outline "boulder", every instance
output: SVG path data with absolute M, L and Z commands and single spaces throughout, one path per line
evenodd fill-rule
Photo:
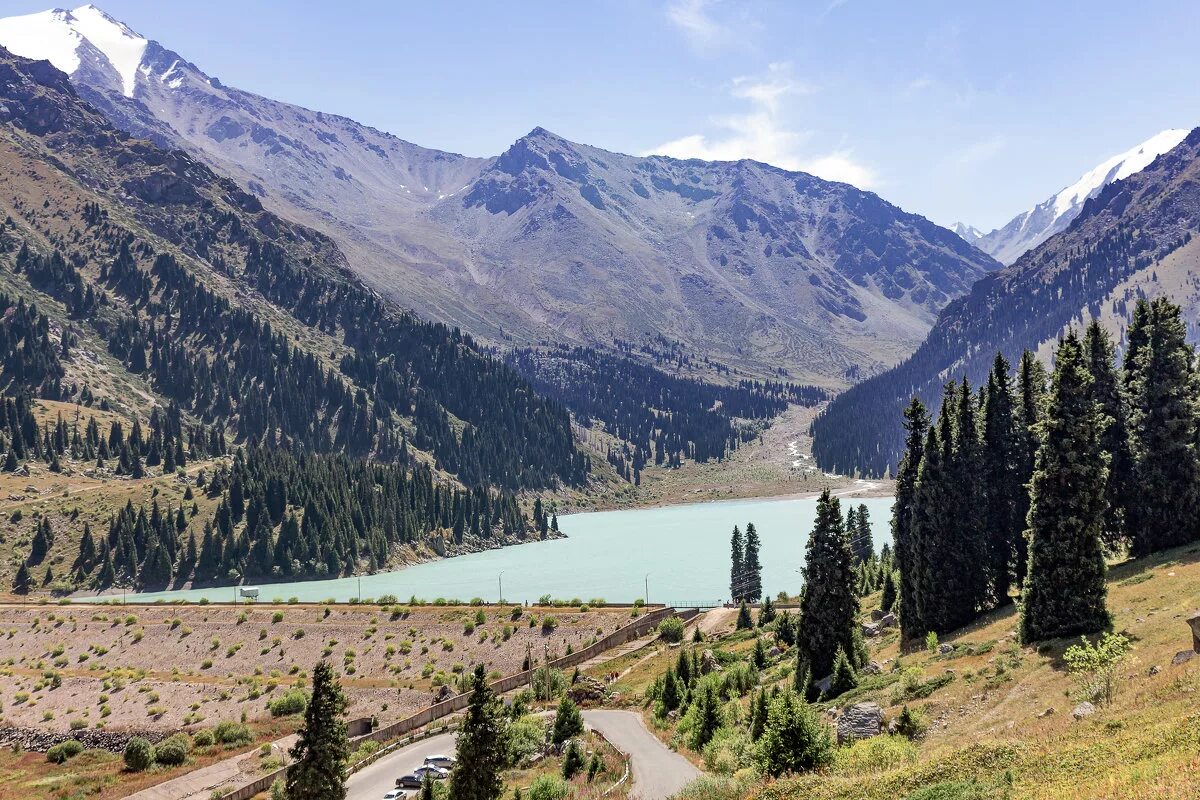
M 953 645 L 946 643 L 941 643 L 938 648 L 938 653 L 944 655 L 952 653 L 954 649 Z
M 872 661 L 863 666 L 861 672 L 865 675 L 876 675 L 882 673 L 882 667 L 877 661 Z
M 869 638 L 878 636 L 881 631 L 881 626 L 877 623 L 862 623 L 862 635 Z
M 815 682 L 814 686 L 820 694 L 827 694 L 830 690 L 832 679 L 832 675 L 830 675 L 822 678 Z
M 1076 706 L 1072 711 L 1072 716 L 1077 720 L 1081 720 L 1094 714 L 1096 710 L 1093 704 L 1085 701 Z
M 1161 667 L 1158 665 L 1154 665 L 1149 668 L 1148 673 L 1149 676 L 1153 676 L 1159 674 L 1161 671 Z
M 892 613 L 888 613 L 880 619 L 881 626 L 885 628 L 891 628 L 896 627 L 897 623 L 896 616 Z
M 844 710 L 837 721 L 837 740 L 839 744 L 843 744 L 880 735 L 883 729 L 883 709 L 875 702 L 864 702 L 851 705 Z
M 871 609 L 870 616 L 872 621 L 880 621 L 885 615 L 882 609 Z
M 1188 662 L 1196 655 L 1196 651 L 1192 650 L 1179 651 L 1172 659 L 1172 666 L 1178 666 Z
M 606 686 L 598 680 L 589 676 L 582 676 L 568 689 L 568 694 L 576 703 L 593 702 L 599 702 L 604 699 L 606 692 Z
M 1043 718 L 1051 716 L 1055 713 L 1055 709 L 1052 707 L 1047 707 L 1046 709 L 1038 714 L 1038 718 Z
M 1190 617 L 1187 621 L 1191 629 L 1193 640 L 1193 651 L 1200 652 L 1200 611 Z
M 721 667 L 712 650 L 707 649 L 703 651 L 700 662 L 700 670 L 702 675 L 706 675 L 715 672 L 721 671 Z

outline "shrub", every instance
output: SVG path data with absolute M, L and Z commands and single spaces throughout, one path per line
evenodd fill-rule
M 1115 681 L 1117 667 L 1128 653 L 1131 647 L 1129 640 L 1121 634 L 1106 633 L 1093 645 L 1081 636 L 1080 644 L 1071 646 L 1064 652 L 1063 659 L 1069 671 L 1076 679 L 1079 694 L 1086 700 L 1099 704 L 1111 702 L 1117 686 Z
M 750 792 L 752 783 L 752 777 L 744 775 L 732 778 L 720 776 L 712 776 L 704 775 L 691 782 L 674 796 L 675 800 L 740 800 Z
M 529 800 L 564 800 L 568 797 L 569 791 L 568 784 L 560 777 L 553 775 L 541 775 L 532 782 L 524 796 Z
M 867 775 L 887 771 L 915 762 L 918 754 L 916 745 L 902 736 L 879 736 L 857 741 L 848 747 L 839 748 L 834 759 L 834 771 L 849 776 Z
M 134 772 L 138 772 L 146 770 L 154 763 L 155 757 L 154 749 L 148 741 L 140 737 L 133 737 L 128 742 L 122 755 L 127 769 Z
M 47 751 L 46 756 L 47 760 L 53 763 L 60 764 L 64 763 L 69 759 L 82 752 L 84 748 L 82 744 L 76 740 L 67 740 L 63 742 L 53 746 Z
M 939 642 L 937 633 L 933 631 L 929 631 L 926 636 L 925 641 L 925 647 L 928 652 L 933 653 L 938 650 Z
M 772 777 L 816 769 L 829 764 L 833 756 L 833 745 L 828 727 L 815 710 L 791 691 L 787 691 L 771 701 L 764 733 L 758 742 L 756 757 L 762 771 Z
M 207 729 L 203 729 L 198 731 L 197 731 L 193 737 L 194 744 L 198 747 L 206 747 L 214 745 L 214 736 L 212 731 Z
M 733 728 L 728 726 L 720 728 L 704 748 L 702 753 L 707 771 L 723 775 L 733 775 L 739 770 L 753 765 L 754 747 L 747 732 L 743 727 Z
M 289 691 L 284 695 L 271 700 L 268 705 L 268 709 L 273 717 L 288 716 L 302 713 L 306 710 L 308 701 L 308 694 L 300 689 L 294 689 Z
M 584 757 L 576 741 L 572 740 L 568 745 L 564 758 L 562 768 L 562 774 L 565 779 L 570 780 L 584 767 Z
M 248 744 L 252 741 L 253 737 L 249 729 L 244 723 L 229 721 L 221 721 L 214 727 L 213 732 L 214 739 L 221 744 L 234 746 Z
M 160 764 L 173 766 L 183 764 L 186 760 L 191 744 L 186 734 L 178 733 L 161 742 L 155 749 L 155 760 Z
M 920 737 L 926 729 L 926 724 L 923 713 L 918 709 L 911 709 L 905 704 L 898 716 L 896 722 L 896 733 L 909 739 L 915 739 Z
M 509 764 L 513 767 L 521 766 L 540 751 L 545 740 L 545 724 L 537 717 L 526 716 L 518 719 L 509 726 L 507 742 Z
M 553 632 L 557 628 L 558 624 L 556 617 L 549 615 L 542 620 L 541 628 L 544 633 L 548 634 Z
M 574 737 L 582 734 L 584 730 L 583 718 L 575 702 L 568 696 L 564 695 L 560 701 L 556 711 L 552 735 L 553 744 L 560 744 Z
M 684 623 L 678 616 L 671 616 L 661 622 L 658 627 L 659 636 L 664 641 L 668 643 L 678 643 L 683 641 Z

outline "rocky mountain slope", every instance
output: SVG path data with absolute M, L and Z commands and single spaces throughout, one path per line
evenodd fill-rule
M 632 157 L 571 143 L 538 127 L 497 158 L 478 159 L 422 148 L 342 117 L 315 112 L 228 87 L 178 54 L 137 34 L 92 6 L 0 20 L 0 42 L 29 57 L 47 58 L 69 73 L 81 94 L 125 130 L 185 149 L 232 176 L 273 210 L 330 234 L 346 253 L 352 268 L 380 291 L 431 318 L 444 320 L 495 341 L 533 342 L 540 339 L 605 345 L 662 336 L 765 375 L 785 373 L 792 379 L 839 387 L 895 363 L 915 347 L 942 306 L 997 264 L 953 234 L 853 187 L 748 161 L 723 163 Z
M 1014 264 L 979 281 L 968 294 L 945 307 L 930 334 L 914 355 L 898 366 L 841 394 L 814 424 L 814 453 L 822 467 L 846 471 L 856 468 L 876 473 L 895 467 L 902 442 L 901 408 L 913 394 L 920 395 L 927 405 L 935 403 L 943 382 L 965 373 L 977 386 L 998 350 L 1014 361 L 1025 348 L 1045 351 L 1067 327 L 1097 316 L 1121 342 L 1136 297 L 1165 295 L 1183 306 L 1191 339 L 1195 341 L 1200 309 L 1200 244 L 1193 239 L 1200 230 L 1200 129 L 1195 129 L 1177 146 L 1140 171 L 1108 186 L 1084 203 L 1080 214 L 1068 228 L 1018 259 Z
M 1085 202 L 1114 181 L 1125 179 L 1148 166 L 1155 158 L 1177 146 L 1189 132 L 1185 129 L 1168 129 L 1124 152 L 1107 159 L 1053 196 L 1018 215 L 1002 227 L 985 234 L 970 226 L 958 223 L 951 228 L 965 240 L 1007 265 L 1059 232 L 1066 229 L 1081 212 Z

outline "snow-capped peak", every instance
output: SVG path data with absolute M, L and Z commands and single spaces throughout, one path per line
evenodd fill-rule
M 81 65 L 80 51 L 86 42 L 98 51 L 121 81 L 121 89 L 127 98 L 133 96 L 137 72 L 149 41 L 90 3 L 70 11 L 58 9 L 21 16 L 0 19 L 0 44 L 16 54 L 27 58 L 48 60 L 56 67 L 69 74 L 74 73 Z
M 1075 183 L 1059 192 L 1054 198 L 1054 217 L 1057 218 L 1080 205 L 1109 183 L 1126 178 L 1146 168 L 1155 158 L 1177 146 L 1190 132 L 1186 129 L 1169 129 L 1161 132 L 1133 148 L 1103 162 L 1085 174 Z
M 952 224 L 949 229 L 961 238 L 972 244 L 976 243 L 984 234 L 976 228 L 963 222 L 959 221 Z

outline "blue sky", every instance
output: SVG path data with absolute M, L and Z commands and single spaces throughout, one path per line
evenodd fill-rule
M 319 110 L 340 113 L 420 144 L 475 155 L 495 155 L 538 124 L 571 139 L 618 151 L 718 158 L 751 157 L 868 187 L 894 203 L 944 224 L 960 219 L 987 230 L 1050 195 L 1098 162 L 1166 128 L 1199 126 L 1200 4 L 1181 0 L 1150 2 L 970 2 L 659 0 L 476 2 L 324 2 L 97 0 L 97 4 L 144 35 L 180 53 L 228 84 Z M 44 10 L 47 1 L 0 0 L 4 15 Z

